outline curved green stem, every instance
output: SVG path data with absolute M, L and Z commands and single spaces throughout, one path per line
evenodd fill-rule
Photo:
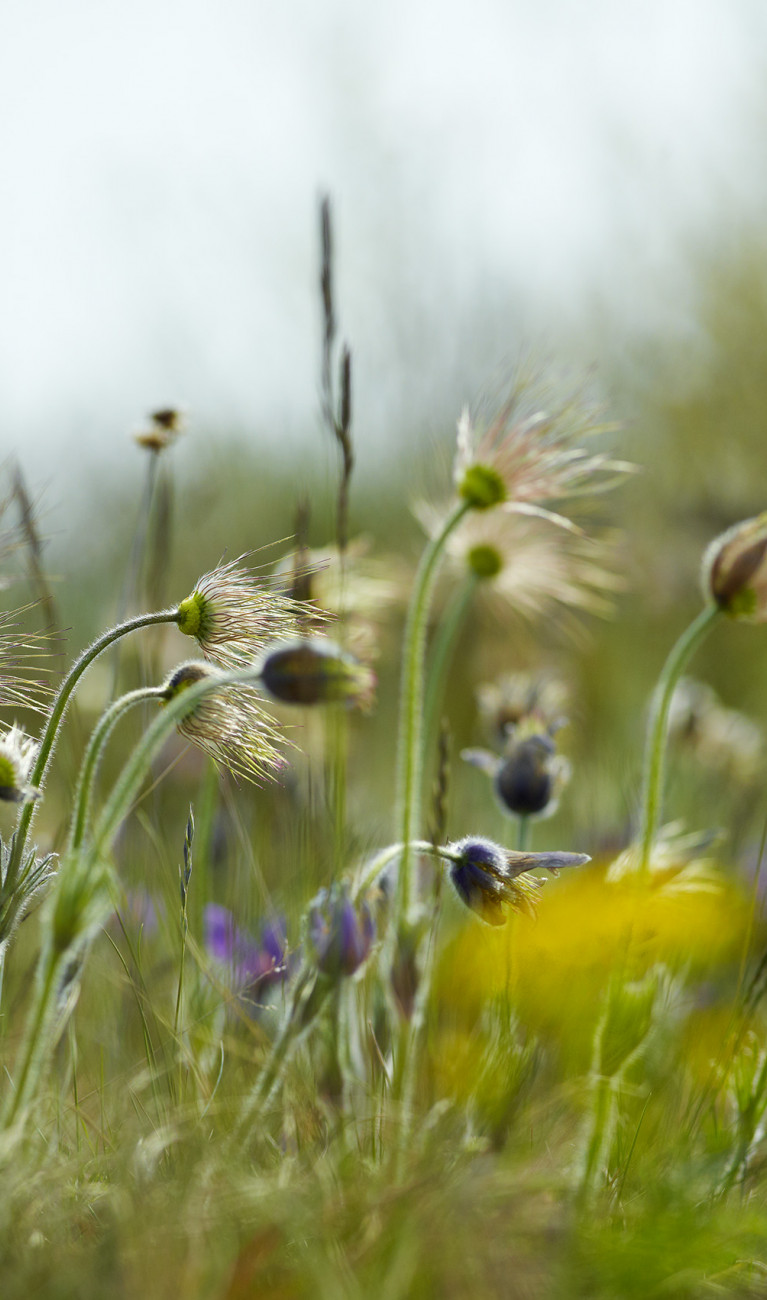
M 57 734 L 73 691 L 81 676 L 97 656 L 121 637 L 133 631 L 156 624 L 177 621 L 178 610 L 174 609 L 155 613 L 141 615 L 120 624 L 106 632 L 81 654 L 66 676 L 57 693 L 42 734 L 36 761 L 29 778 L 29 784 L 41 788 Z M 9 863 L 7 880 L 11 883 L 15 880 L 22 858 L 36 804 L 30 801 L 24 805 L 19 819 L 12 856 Z
M 421 746 L 424 696 L 424 654 L 430 602 L 443 549 L 449 536 L 472 507 L 470 502 L 462 501 L 455 505 L 438 534 L 429 544 L 424 552 L 414 586 L 404 635 L 398 736 L 397 795 L 398 823 L 403 848 L 398 877 L 397 902 L 392 915 L 392 924 L 398 927 L 408 914 L 411 898 L 411 863 L 410 842 L 417 839 L 420 819 L 422 764 Z
M 647 734 L 644 761 L 642 805 L 640 873 L 644 876 L 648 872 L 652 848 L 661 816 L 667 727 L 671 700 L 677 683 L 689 660 L 707 635 L 721 611 L 716 604 L 708 604 L 698 615 L 674 645 L 665 663 L 653 695 Z
M 134 705 L 149 699 L 162 699 L 165 694 L 165 687 L 144 687 L 130 692 L 116 700 L 102 715 L 90 738 L 80 771 L 75 799 L 76 810 L 70 833 L 70 850 L 76 850 L 81 846 L 86 832 L 91 801 L 97 773 L 107 741 L 119 718 Z

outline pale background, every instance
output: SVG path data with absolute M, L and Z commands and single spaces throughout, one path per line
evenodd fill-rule
M 135 469 L 129 430 L 152 405 L 181 401 L 191 409 L 193 436 L 224 439 L 231 430 L 292 445 L 317 435 L 317 199 L 325 189 L 334 197 L 340 320 L 355 350 L 355 436 L 371 458 L 396 445 L 400 430 L 473 396 L 485 372 L 526 340 L 588 352 L 597 321 L 604 345 L 620 349 L 628 338 L 695 332 L 694 290 L 686 271 L 686 252 L 714 240 L 737 240 L 740 221 L 757 218 L 765 202 L 764 134 L 767 4 L 742 0 L 527 0 L 389 0 L 386 5 L 339 0 L 131 0 L 1 0 L 0 25 L 0 454 L 18 454 L 35 484 L 65 496 L 64 475 Z

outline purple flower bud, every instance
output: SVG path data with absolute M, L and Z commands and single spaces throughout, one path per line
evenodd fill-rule
M 364 902 L 355 905 L 351 900 L 346 885 L 333 885 L 318 894 L 310 907 L 308 922 L 308 940 L 320 972 L 332 976 L 352 976 L 368 957 L 375 937 L 375 926 L 368 904 Z

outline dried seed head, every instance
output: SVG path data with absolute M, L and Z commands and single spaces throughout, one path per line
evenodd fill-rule
M 509 910 L 534 915 L 537 897 L 544 882 L 529 873 L 540 866 L 555 876 L 562 867 L 582 865 L 590 860 L 587 855 L 557 852 L 525 853 L 508 850 L 490 840 L 479 837 L 467 837 L 448 846 L 446 853 L 452 864 L 449 870 L 450 879 L 461 900 L 487 924 L 498 926 L 505 924 Z
M 261 664 L 261 683 L 268 693 L 278 701 L 289 704 L 310 706 L 332 703 L 344 703 L 365 708 L 371 705 L 376 678 L 371 670 L 332 642 L 319 638 L 310 638 L 277 644 L 266 653 Z
M 273 778 L 285 767 L 285 760 L 278 747 L 282 737 L 262 708 L 262 702 L 254 689 L 248 686 L 226 684 L 204 696 L 178 725 L 178 731 L 234 774 L 256 782 Z M 215 680 L 220 674 L 216 668 L 203 662 L 191 661 L 177 667 L 167 678 L 164 689 L 166 702 L 174 699 L 183 691 L 201 680 Z
M 38 748 L 37 743 L 26 735 L 15 723 L 8 732 L 0 735 L 0 800 L 16 803 L 32 801 L 38 797 L 38 790 L 29 784 L 29 776 L 34 765 Z
M 577 443 L 607 429 L 578 392 L 562 400 L 556 400 L 537 380 L 521 378 L 499 410 L 491 411 L 479 431 L 466 408 L 459 419 L 454 474 L 456 490 L 475 510 L 486 510 L 506 502 L 507 509 L 542 512 L 557 522 L 569 525 L 569 521 L 544 509 L 544 503 L 585 492 L 591 492 L 609 487 L 632 467 L 588 451 Z M 539 409 L 540 400 L 547 402 L 548 410 Z
M 176 621 L 181 632 L 196 639 L 204 656 L 222 668 L 248 667 L 259 657 L 270 643 L 299 635 L 306 615 L 297 602 L 275 590 L 265 578 L 244 567 L 238 559 L 221 565 L 201 578 L 192 593 L 179 604 Z
M 702 579 L 704 595 L 712 600 L 731 618 L 758 623 L 767 622 L 767 511 L 756 517 L 737 524 L 712 542 L 704 555 Z
M 375 925 L 367 902 L 352 903 L 346 884 L 334 884 L 328 889 L 321 890 L 311 905 L 308 918 L 308 939 L 319 970 L 332 977 L 352 976 L 367 959 L 375 937 Z
M 151 412 L 148 418 L 148 425 L 134 434 L 134 439 L 138 445 L 147 450 L 158 453 L 166 449 L 184 430 L 186 426 L 186 413 L 178 407 L 164 407 Z

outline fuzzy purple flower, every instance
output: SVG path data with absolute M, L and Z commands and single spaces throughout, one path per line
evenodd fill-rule
M 286 929 L 284 919 L 278 916 L 263 924 L 258 942 L 245 930 L 237 925 L 231 912 L 221 905 L 212 903 L 205 906 L 204 915 L 205 948 L 213 959 L 230 967 L 233 987 L 242 994 L 259 993 L 283 980 L 288 970 Z
M 319 971 L 330 976 L 352 976 L 368 957 L 375 937 L 375 924 L 367 902 L 353 904 L 346 885 L 333 885 L 328 889 L 321 890 L 310 906 L 308 924 L 308 939 Z

